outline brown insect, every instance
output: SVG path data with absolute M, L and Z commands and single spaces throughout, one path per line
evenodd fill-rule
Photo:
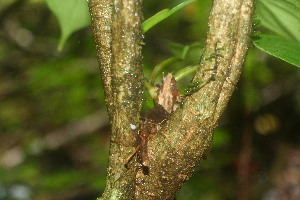
M 134 152 L 128 157 L 124 167 L 128 168 L 128 164 L 132 158 L 136 155 L 137 155 L 137 159 L 140 164 L 141 164 L 142 168 L 144 174 L 147 175 L 149 174 L 149 167 L 148 146 L 148 142 L 152 136 L 153 137 L 156 134 L 161 127 L 164 122 L 166 121 L 169 116 L 169 113 L 159 104 L 153 108 L 142 122 L 140 130 L 137 135 L 136 138 L 136 148 Z
M 156 101 L 156 105 L 147 115 L 144 120 L 143 119 L 140 126 L 140 130 L 136 137 L 136 143 L 134 152 L 127 158 L 125 165 L 126 168 L 128 168 L 128 164 L 133 157 L 137 154 L 137 161 L 141 164 L 144 175 L 149 175 L 149 167 L 148 146 L 148 142 L 161 128 L 163 123 L 168 119 L 170 115 L 174 110 L 174 106 L 175 102 L 179 100 L 180 95 L 176 86 L 176 82 L 173 76 L 169 73 L 165 78 L 163 74 L 162 84 L 158 89 L 158 95 Z

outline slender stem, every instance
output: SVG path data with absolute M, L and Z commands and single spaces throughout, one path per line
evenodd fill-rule
M 175 74 L 174 75 L 175 80 L 178 81 L 190 74 L 196 72 L 196 71 L 199 67 L 199 65 L 194 65 L 196 66 L 189 66 L 184 68 L 180 70 Z
M 156 99 L 157 95 L 156 90 L 155 92 L 155 87 L 152 85 L 147 81 L 145 81 L 144 84 L 148 91 L 150 95 L 153 100 Z
M 163 70 L 164 69 L 172 64 L 173 64 L 179 61 L 179 59 L 175 57 L 171 57 L 173 58 L 170 58 L 162 62 L 155 66 L 155 67 L 152 72 L 150 76 L 150 84 L 154 85 L 155 83 L 155 81 L 157 77 Z

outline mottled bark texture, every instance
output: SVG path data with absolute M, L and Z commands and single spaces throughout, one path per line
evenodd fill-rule
M 128 171 L 124 166 L 126 159 L 134 150 L 134 144 L 137 131 L 131 128 L 138 125 L 140 118 L 142 83 L 143 82 L 141 46 L 140 45 L 142 39 L 141 28 L 141 0 L 88 0 L 92 20 L 93 28 L 97 49 L 97 53 L 104 85 L 106 102 L 110 119 L 112 126 L 112 130 L 110 150 L 109 165 L 105 191 L 101 199 L 132 199 L 134 195 L 135 171 L 133 166 Z M 134 161 L 130 164 L 134 165 Z
M 195 76 L 193 82 L 199 82 L 200 90 L 185 99 L 182 104 L 181 108 L 177 109 L 170 119 L 156 136 L 155 135 L 148 145 L 149 158 L 150 162 L 149 175 L 146 176 L 138 170 L 136 184 L 135 199 L 141 200 L 148 199 L 159 200 L 174 199 L 177 192 L 183 184 L 191 175 L 193 170 L 207 150 L 209 150 L 212 140 L 212 132 L 215 127 L 220 116 L 224 110 L 239 78 L 250 43 L 251 28 L 252 22 L 253 4 L 252 0 L 214 0 L 209 20 L 209 31 L 206 43 L 206 47 L 200 62 L 200 67 Z
M 199 69 L 192 82 L 198 83 L 200 89 L 183 100 L 182 104 L 172 115 L 162 128 L 148 143 L 149 163 L 149 174 L 145 175 L 134 160 L 128 170 L 124 168 L 124 161 L 135 149 L 130 147 L 133 143 L 136 132 L 130 129 L 130 124 L 137 125 L 139 120 L 140 100 L 142 77 L 140 46 L 141 38 L 140 26 L 141 21 L 140 0 L 88 0 L 93 20 L 93 25 L 104 84 L 108 109 L 112 125 L 112 139 L 106 189 L 101 199 L 117 199 L 160 200 L 173 199 L 182 185 L 190 176 L 202 157 L 210 147 L 212 140 L 212 132 L 216 125 L 219 118 L 226 106 L 239 78 L 250 43 L 253 7 L 253 0 L 214 0 L 209 20 L 209 31 L 204 52 L 201 58 Z

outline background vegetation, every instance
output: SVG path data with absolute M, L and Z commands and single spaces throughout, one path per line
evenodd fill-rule
M 96 199 L 104 188 L 107 164 L 110 127 L 107 119 L 91 26 L 75 32 L 67 41 L 61 52 L 56 51 L 60 35 L 59 23 L 43 0 L 6 0 L 0 2 L 0 143 L 0 199 L 16 199 L 75 200 Z M 211 154 L 200 165 L 178 195 L 179 200 L 205 199 L 210 200 L 233 199 L 257 199 L 268 198 L 269 193 L 290 180 L 281 178 L 286 171 L 287 162 L 299 167 L 300 97 L 299 69 L 283 61 L 264 53 L 253 46 L 250 50 L 245 68 L 236 91 L 215 133 Z M 207 20 L 211 1 L 199 1 L 188 6 L 146 33 L 143 46 L 145 71 L 146 77 L 157 64 L 181 51 L 186 45 L 190 48 L 184 60 L 169 67 L 166 71 L 176 72 L 183 66 L 197 64 L 204 44 L 207 30 Z M 144 1 L 144 14 L 145 20 L 160 10 L 177 5 L 180 1 L 153 1 Z M 182 92 L 186 87 L 191 77 L 187 77 L 178 84 Z M 145 109 L 152 106 L 145 92 Z M 260 27 L 260 31 L 269 32 L 265 27 Z

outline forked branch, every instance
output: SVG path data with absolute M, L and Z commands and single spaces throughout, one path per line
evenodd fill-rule
M 199 90 L 184 99 L 181 105 L 164 124 L 162 128 L 147 144 L 148 149 L 147 162 L 149 173 L 144 173 L 135 162 L 130 162 L 129 171 L 124 167 L 125 161 L 134 151 L 133 145 L 137 131 L 130 129 L 131 125 L 138 125 L 141 100 L 140 95 L 142 82 L 141 49 L 139 45 L 141 41 L 141 0 L 89 0 L 89 5 L 93 20 L 93 25 L 106 95 L 106 100 L 112 125 L 112 141 L 110 149 L 110 160 L 107 179 L 107 185 L 102 199 L 117 199 L 160 200 L 173 199 L 182 185 L 191 175 L 195 167 L 205 153 L 210 147 L 212 140 L 212 133 L 233 92 L 239 78 L 250 43 L 253 7 L 253 0 L 214 0 L 209 20 L 209 32 L 207 38 L 205 50 L 201 58 L 200 67 L 195 76 L 193 82 L 202 84 Z

